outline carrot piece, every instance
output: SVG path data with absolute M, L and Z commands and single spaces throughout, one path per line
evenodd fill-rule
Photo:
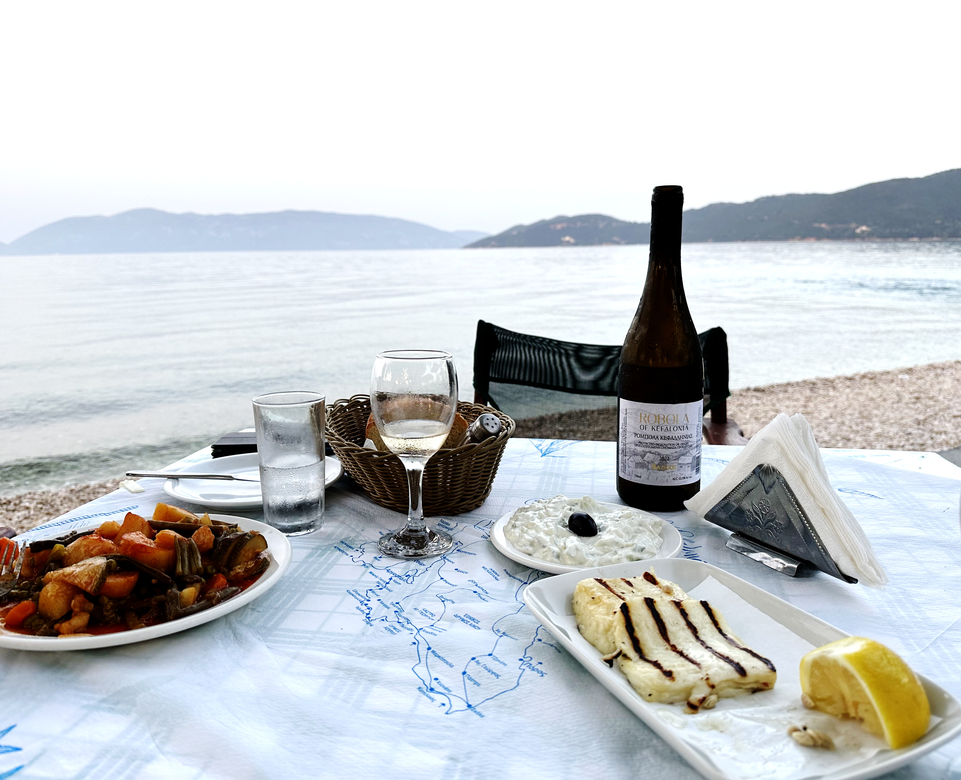
M 226 578 L 223 574 L 217 573 L 209 580 L 204 593 L 210 593 L 224 588 L 228 585 Z
M 37 611 L 37 604 L 31 600 L 27 600 L 21 602 L 12 608 L 7 614 L 5 622 L 8 627 L 15 628 L 20 628 L 25 620 Z
M 98 594 L 109 598 L 122 598 L 128 596 L 135 587 L 139 577 L 139 572 L 135 571 L 131 572 L 123 572 L 108 574 L 104 583 Z
M 17 544 L 7 537 L 0 538 L 0 561 L 12 563 L 15 559 L 15 553 L 17 548 Z M 9 555 L 9 561 L 6 560 Z

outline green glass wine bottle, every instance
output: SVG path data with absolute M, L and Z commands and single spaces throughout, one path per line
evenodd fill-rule
M 699 340 L 684 292 L 681 269 L 681 235 L 683 192 L 680 186 L 658 186 L 653 191 L 649 264 L 644 290 L 621 351 L 618 394 L 617 492 L 631 506 L 652 511 L 675 511 L 683 509 L 683 501 L 697 493 L 700 487 L 703 398 L 703 366 Z

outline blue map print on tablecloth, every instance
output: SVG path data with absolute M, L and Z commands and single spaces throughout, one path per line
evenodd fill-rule
M 3 744 L 2 741 L 16 726 L 15 724 L 8 727 L 4 730 L 0 732 L 0 755 L 10 753 L 22 751 L 20 747 Z M 23 764 L 0 774 L 0 780 L 4 780 L 11 777 L 23 768 Z
M 578 443 L 573 441 L 542 439 L 533 439 L 530 440 L 533 445 L 540 453 L 542 457 L 552 456 L 561 451 Z
M 526 568 L 478 566 L 472 547 L 489 545 L 487 537 L 465 543 L 459 539 L 458 524 L 441 519 L 437 524 L 455 537 L 455 547 L 448 554 L 431 559 L 423 559 L 414 564 L 378 555 L 375 542 L 356 544 L 344 539 L 332 548 L 367 572 L 362 584 L 347 591 L 357 602 L 356 610 L 365 623 L 399 639 L 407 635 L 412 654 L 410 671 L 418 692 L 449 715 L 467 712 L 482 718 L 481 705 L 518 690 L 524 677 L 544 678 L 548 673 L 545 661 L 561 652 L 550 634 L 521 614 L 525 606 L 521 595 L 526 585 L 547 575 Z M 492 521 L 484 520 L 473 527 L 488 532 Z M 464 641 L 464 633 L 477 639 Z M 450 633 L 461 633 L 459 640 Z
M 848 488 L 837 488 L 837 492 L 866 497 L 882 500 L 880 496 L 854 489 Z

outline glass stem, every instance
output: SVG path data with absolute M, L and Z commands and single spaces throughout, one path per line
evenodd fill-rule
M 409 490 L 409 507 L 407 527 L 407 532 L 423 532 L 426 527 L 423 514 L 422 495 L 423 474 L 426 464 L 426 458 L 402 458 L 407 474 Z

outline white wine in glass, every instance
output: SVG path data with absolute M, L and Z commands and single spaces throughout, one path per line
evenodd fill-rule
M 458 389 L 456 373 L 451 355 L 445 352 L 429 350 L 394 350 L 381 353 L 376 357 L 372 373 L 370 397 L 373 419 L 387 447 L 398 456 L 406 469 L 409 491 L 409 508 L 407 525 L 402 529 L 385 535 L 378 541 L 381 552 L 392 557 L 416 558 L 440 555 L 450 550 L 454 542 L 447 533 L 427 528 L 423 517 L 422 494 L 423 471 L 429 458 L 440 449 L 450 430 L 456 413 Z

